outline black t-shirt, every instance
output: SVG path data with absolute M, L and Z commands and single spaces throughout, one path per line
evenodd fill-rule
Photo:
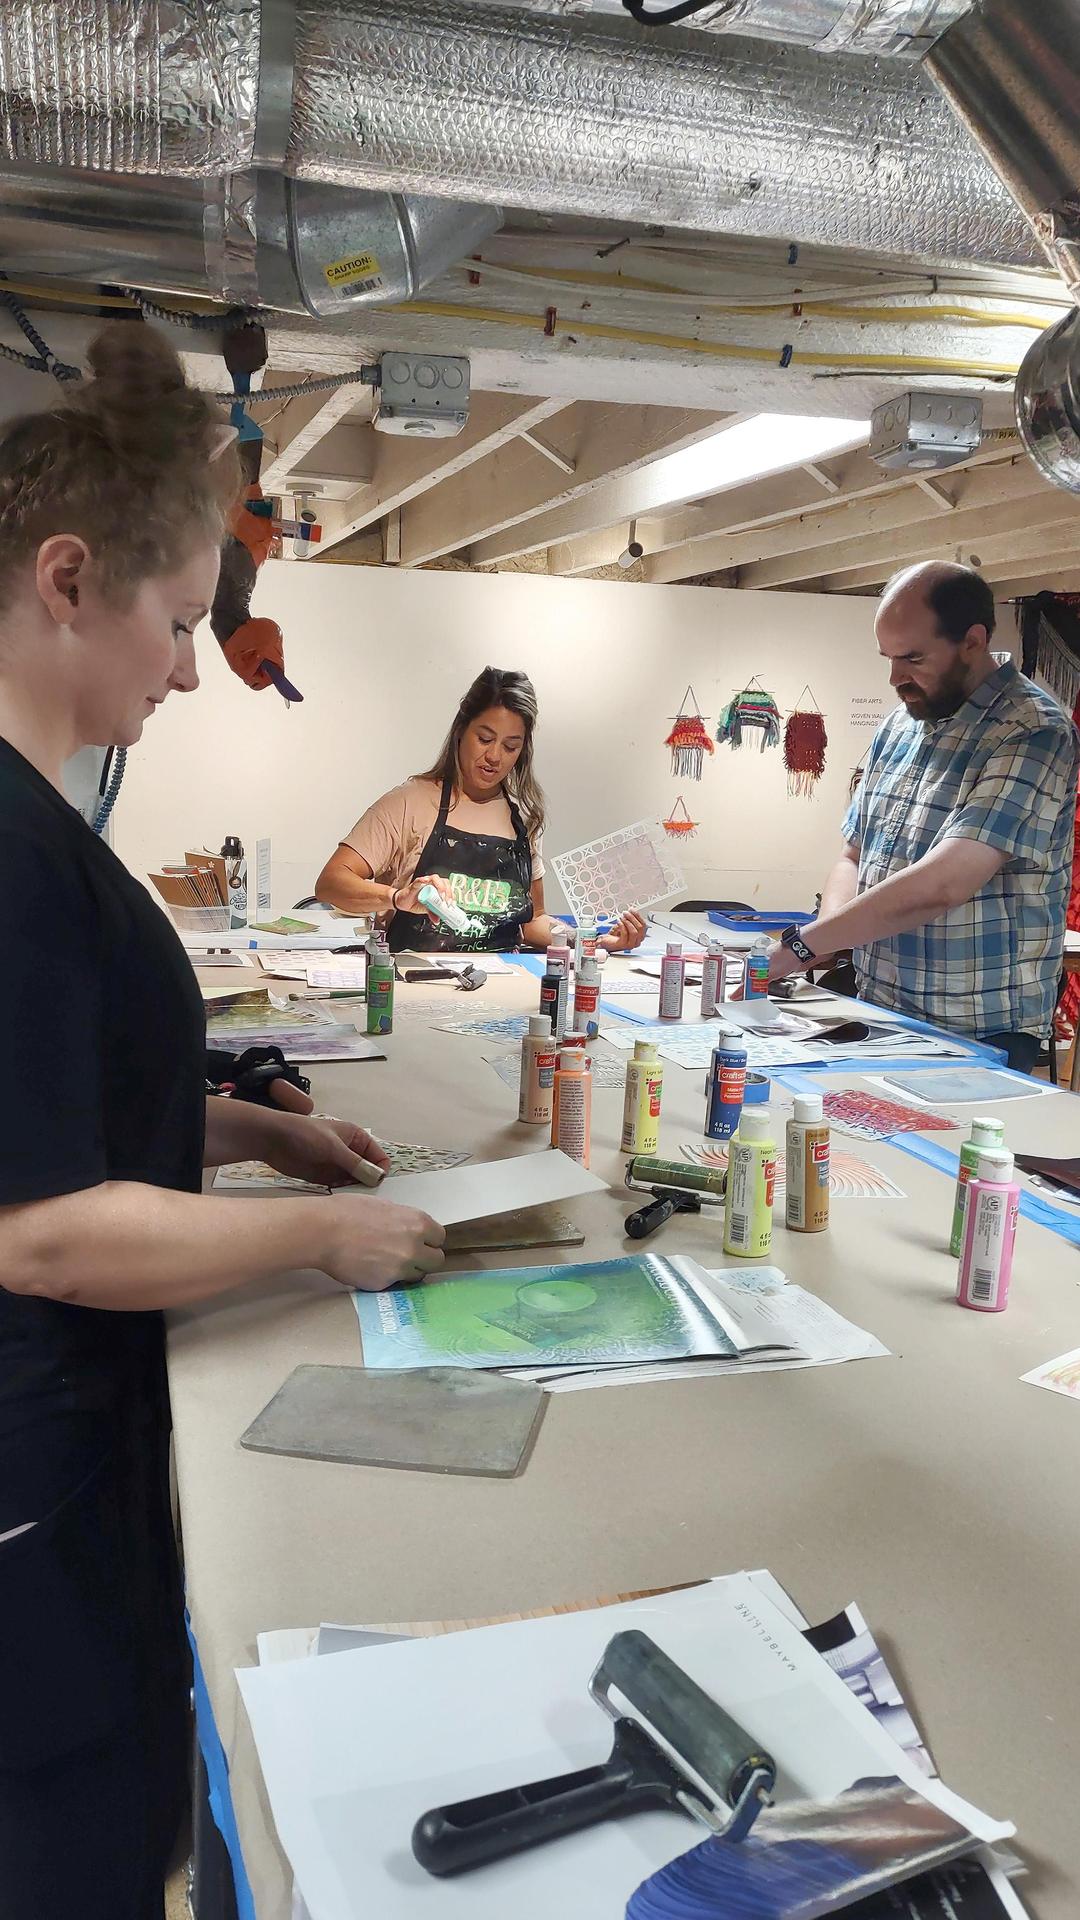
M 0 1053 L 0 1206 L 42 1200 L 120 1180 L 195 1193 L 200 1188 L 205 1122 L 205 1025 L 201 996 L 190 964 L 166 917 L 67 801 L 5 741 L 0 740 L 0 895 L 8 918 L 4 975 L 8 1016 Z M 5 1291 L 0 1216 L 0 1532 L 44 1517 L 101 1458 L 163 1412 L 165 1389 L 161 1314 L 103 1311 Z

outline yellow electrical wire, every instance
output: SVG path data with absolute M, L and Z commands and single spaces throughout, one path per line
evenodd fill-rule
M 54 287 L 15 279 L 5 279 L 3 283 L 6 289 L 22 298 L 40 299 L 55 302 L 59 304 L 113 308 L 137 311 L 136 303 L 127 296 L 100 294 L 88 287 L 78 288 L 74 285 Z
M 958 377 L 985 378 L 1013 378 L 1018 370 L 1017 361 L 973 363 L 957 359 L 881 354 L 825 353 L 794 347 L 788 364 L 832 368 L 853 368 L 866 371 L 943 373 Z M 700 340 L 648 330 L 618 328 L 599 323 L 555 319 L 554 330 L 567 334 L 651 346 L 715 358 L 777 366 L 781 354 L 775 346 L 765 347 Z M 510 311 L 419 300 L 401 306 L 382 308 L 382 313 L 418 314 L 526 328 L 538 334 L 545 330 L 540 317 Z

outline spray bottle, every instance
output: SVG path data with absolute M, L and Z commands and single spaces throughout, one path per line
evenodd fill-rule
M 548 1017 L 551 1031 L 559 1040 L 565 1030 L 569 979 L 570 950 L 564 946 L 553 946 L 548 948 L 546 958 L 546 970 L 541 982 L 540 1011 Z
M 591 1107 L 592 1086 L 591 1061 L 587 1054 L 577 1049 L 559 1052 L 554 1079 L 552 1126 L 552 1145 L 585 1167 L 590 1164 Z
M 966 1188 L 975 1170 L 981 1150 L 1004 1147 L 1005 1127 L 1001 1120 L 991 1117 L 972 1119 L 970 1139 L 961 1146 L 949 1251 L 953 1257 L 959 1258 L 963 1250 Z
M 704 1019 L 715 1018 L 717 1006 L 723 998 L 725 960 L 724 949 L 720 943 L 709 941 L 702 963 L 701 1012 Z
M 681 943 L 667 943 L 665 956 L 661 964 L 658 1014 L 661 1020 L 678 1020 L 682 1019 L 685 977 L 685 963 Z
M 598 1009 L 600 990 L 600 968 L 596 957 L 584 956 L 576 969 L 574 979 L 573 1030 L 594 1039 L 598 1031 Z
M 712 1055 L 707 1086 L 707 1103 L 705 1123 L 705 1136 L 713 1140 L 726 1141 L 733 1137 L 739 1125 L 744 1103 L 747 1065 L 747 1048 L 741 1034 L 722 1030 Z
M 747 957 L 745 973 L 744 1000 L 766 997 L 768 978 L 769 955 L 771 943 L 766 936 L 759 936 L 754 942 Z
M 772 1209 L 775 1190 L 777 1152 L 771 1115 L 767 1110 L 743 1111 L 738 1130 L 729 1147 L 723 1248 L 725 1253 L 741 1257 L 762 1258 L 770 1252 L 772 1243 Z
M 529 1029 L 522 1042 L 518 1119 L 524 1124 L 550 1126 L 552 1119 L 553 1092 L 557 1053 L 549 1019 L 544 1013 L 529 1017 Z
M 655 1155 L 659 1140 L 659 1127 L 664 1069 L 658 1058 L 656 1043 L 636 1040 L 631 1060 L 626 1067 L 621 1145 L 621 1151 L 628 1154 Z
M 828 1227 L 830 1206 L 830 1129 L 823 1116 L 823 1101 L 820 1095 L 797 1095 L 794 1100 L 794 1111 L 786 1130 L 786 1224 L 789 1230 L 810 1233 L 823 1231 Z
M 366 1030 L 369 1035 L 389 1035 L 393 1029 L 393 1010 L 395 971 L 394 963 L 385 939 L 377 938 L 374 945 L 370 947 L 366 973 L 367 982 L 366 993 Z
M 964 1241 L 960 1259 L 956 1299 L 963 1307 L 986 1312 L 1001 1312 L 1007 1305 L 1021 1190 L 1014 1177 L 1014 1156 L 1004 1148 L 986 1148 L 980 1152 L 976 1169 L 967 1183 L 964 1224 Z

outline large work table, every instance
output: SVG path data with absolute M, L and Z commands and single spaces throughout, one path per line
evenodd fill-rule
M 947 1243 L 953 1199 L 949 1177 L 895 1147 L 837 1139 L 890 1174 L 906 1200 L 834 1201 L 827 1235 L 774 1234 L 772 1262 L 882 1340 L 896 1357 L 819 1368 L 555 1394 L 524 1474 L 508 1481 L 316 1464 L 241 1450 L 237 1439 L 299 1362 L 360 1363 L 353 1302 L 321 1276 L 303 1273 L 174 1317 L 169 1353 L 180 1504 L 192 1627 L 214 1721 L 227 1760 L 232 1804 L 256 1920 L 289 1920 L 292 1876 L 277 1840 L 233 1669 L 256 1661 L 256 1633 L 285 1627 L 484 1618 L 767 1566 L 815 1620 L 856 1599 L 893 1659 L 947 1782 L 994 1814 L 1014 1819 L 1031 1874 L 1020 1891 L 1038 1920 L 1076 1920 L 1080 1910 L 1080 1657 L 1080 1407 L 1019 1381 L 1027 1369 L 1080 1343 L 1080 1249 L 1052 1231 L 1021 1220 L 1010 1309 L 993 1317 L 958 1310 Z M 409 998 L 445 997 L 451 1017 L 536 1008 L 535 976 L 494 975 L 479 995 L 401 985 L 388 1062 L 310 1068 L 321 1109 L 367 1123 L 386 1137 L 468 1148 L 478 1160 L 545 1150 L 542 1130 L 517 1126 L 515 1097 L 484 1059 L 501 1043 L 438 1031 L 406 1011 Z M 619 1091 L 594 1088 L 593 1166 L 614 1189 L 566 1204 L 587 1242 L 568 1257 L 603 1258 L 625 1252 Z M 1000 1105 L 1014 1150 L 1080 1152 L 1080 1103 L 1058 1093 Z M 702 1134 L 703 1074 L 666 1067 L 661 1153 Z M 723 1266 L 718 1213 L 673 1219 L 648 1246 Z M 559 1256 L 541 1250 L 458 1259 L 457 1266 L 533 1264 Z M 820 1085 L 860 1085 L 857 1074 L 837 1071 Z M 961 1134 L 934 1136 L 955 1153 Z

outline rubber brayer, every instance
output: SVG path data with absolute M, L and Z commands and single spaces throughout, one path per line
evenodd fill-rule
M 441 1877 L 461 1873 L 612 1818 L 655 1809 L 682 1810 L 716 1836 L 739 1842 L 747 1835 L 763 1806 L 770 1805 L 776 1777 L 775 1763 L 759 1744 L 644 1632 L 629 1629 L 613 1637 L 590 1680 L 590 1696 L 614 1720 L 614 1741 L 608 1761 L 582 1770 L 431 1810 L 422 1816 L 411 1834 L 414 1857 L 430 1874 Z

